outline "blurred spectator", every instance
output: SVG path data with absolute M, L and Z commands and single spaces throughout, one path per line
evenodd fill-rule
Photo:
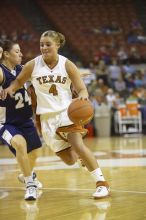
M 137 37 L 139 43 L 141 43 L 146 44 L 146 36 L 142 34 L 139 34 Z
M 133 45 L 130 49 L 129 55 L 129 59 L 131 63 L 138 63 L 140 59 L 140 54 L 138 49 L 134 46 Z
M 130 44 L 133 43 L 144 43 L 145 45 L 146 41 L 146 37 L 144 33 L 142 32 L 144 31 L 130 31 L 127 36 L 127 40 L 129 44 L 130 42 Z
M 23 29 L 21 35 L 21 40 L 28 41 L 32 39 L 32 35 L 29 33 L 27 29 Z
M 15 30 L 13 31 L 12 31 L 10 35 L 10 39 L 15 42 L 16 41 L 18 41 L 18 35 L 16 30 Z
M 129 44 L 133 43 L 137 43 L 138 42 L 137 35 L 134 31 L 131 30 L 131 32 L 130 30 L 127 36 L 127 41 Z
M 144 96 L 143 95 L 145 90 L 144 87 L 139 87 L 141 88 L 136 89 L 136 94 L 139 100 L 140 99 Z
M 105 85 L 104 80 L 100 78 L 97 82 L 97 88 L 100 89 L 104 96 L 105 95 L 106 95 L 108 91 L 108 87 L 109 86 Z
M 142 113 L 142 116 L 143 122 L 146 122 L 146 89 L 143 89 L 141 95 L 138 99 L 138 103 L 140 104 L 140 109 Z
M 117 59 L 113 59 L 112 62 L 111 66 L 110 64 L 108 68 L 109 76 L 109 80 L 110 84 L 112 87 L 113 89 L 114 87 L 115 81 L 119 79 L 120 78 L 122 74 L 122 70 L 118 64 L 118 63 Z
M 118 42 L 113 35 L 109 35 L 111 36 L 108 36 L 108 42 L 107 40 L 106 44 L 109 49 L 117 49 L 118 47 Z
M 128 54 L 127 53 L 123 47 L 120 47 L 120 48 L 117 54 L 119 60 L 121 64 L 125 64 L 123 63 L 127 62 L 128 58 Z
M 118 77 L 120 78 L 116 81 L 115 82 L 115 88 L 116 92 L 118 92 L 121 96 L 125 97 L 127 92 L 126 88 L 126 84 L 122 77 Z
M 102 27 L 101 29 L 102 33 L 109 34 L 117 34 L 122 32 L 122 30 L 119 25 L 116 21 L 112 21 L 111 24 L 107 24 Z
M 96 74 L 97 80 L 100 79 L 102 79 L 107 86 L 108 84 L 108 69 L 106 64 L 104 60 L 100 60 L 97 67 Z
M 8 38 L 7 33 L 3 30 L 2 29 L 0 39 L 2 40 L 6 40 Z
M 122 67 L 122 69 L 125 75 L 127 74 L 131 74 L 131 75 L 135 73 L 136 71 L 136 67 L 129 62 L 131 61 L 127 61 Z
M 122 31 L 121 27 L 119 25 L 116 21 L 112 21 L 110 27 L 110 29 L 111 33 L 116 34 L 123 32 Z
M 132 92 L 135 88 L 134 78 L 131 74 L 127 74 L 126 79 L 125 77 L 126 87 L 129 92 Z
M 136 74 L 135 75 L 134 84 L 135 82 L 135 87 L 138 88 L 144 86 L 143 76 L 140 70 L 137 70 Z
M 90 62 L 89 64 L 89 68 L 92 75 L 92 80 L 96 80 L 96 75 L 97 67 L 98 66 L 94 65 L 94 63 Z
M 98 87 L 97 84 L 97 80 L 93 80 L 90 82 L 91 83 L 87 85 L 87 87 L 89 94 L 90 98 L 92 96 L 95 96 L 95 92 Z
M 107 95 L 106 96 L 107 103 L 110 108 L 114 108 L 115 107 L 116 99 L 116 95 L 114 93 L 113 89 L 109 88 L 108 91 Z
M 131 29 L 134 30 L 139 30 L 143 29 L 141 24 L 140 23 L 137 19 L 133 19 L 131 23 Z
M 101 31 L 103 34 L 111 34 L 110 25 L 106 24 L 102 26 Z
M 95 109 L 103 103 L 107 104 L 106 98 L 105 97 L 103 93 L 100 89 L 96 89 L 94 98 L 93 103 L 93 105 Z
M 143 75 L 143 80 L 144 86 L 146 89 L 146 69 L 142 69 L 141 71 Z
M 116 111 L 118 107 L 119 106 L 125 104 L 124 98 L 117 92 L 115 94 L 115 98 L 114 105 Z
M 133 101 L 138 102 L 137 91 L 135 88 L 133 91 L 131 91 L 130 95 L 127 97 L 126 102 L 131 101 Z
M 96 27 L 92 29 L 92 31 L 94 34 L 98 34 L 101 33 L 101 29 L 97 27 Z
M 102 60 L 106 63 L 104 64 L 109 64 L 111 58 L 109 52 L 105 46 L 103 46 L 98 49 L 100 50 L 96 52 L 94 56 L 94 63 L 96 64 L 101 60 Z

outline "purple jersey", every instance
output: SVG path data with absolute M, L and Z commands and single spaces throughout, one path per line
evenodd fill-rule
M 4 100 L 0 100 L 0 124 L 7 124 L 9 123 L 15 125 L 21 125 L 19 124 L 26 122 L 30 117 L 31 119 L 33 112 L 32 114 L 31 99 L 29 96 L 25 87 L 22 87 L 22 88 L 15 92 L 14 96 L 13 98 L 8 95 L 8 97 Z M 21 71 L 22 67 L 21 65 L 17 65 L 13 71 L 11 71 L 6 67 L 2 64 L 0 64 L 1 69 L 2 68 L 4 75 L 4 80 L 1 86 L 3 90 L 4 89 L 7 88 L 10 84 L 11 82 L 15 80 L 15 79 Z
M 17 154 L 14 148 L 12 148 L 11 144 L 11 140 L 14 136 L 19 134 L 23 136 L 25 139 L 27 143 L 27 151 L 28 153 L 35 149 L 41 147 L 41 142 L 33 122 L 32 117 L 33 114 L 31 104 L 31 99 L 29 96 L 25 87 L 22 87 L 22 88 L 15 92 L 14 96 L 13 98 L 9 96 L 8 96 L 5 101 L 0 99 L 0 139 L 7 145 L 8 145 L 13 154 Z M 1 69 L 2 68 L 4 75 L 4 80 L 0 87 L 3 89 L 7 88 L 15 79 L 20 72 L 22 68 L 22 66 L 21 65 L 17 65 L 13 71 L 11 71 L 6 67 L 2 64 L 0 64 Z

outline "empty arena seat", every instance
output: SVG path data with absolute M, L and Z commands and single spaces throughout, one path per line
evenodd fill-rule
M 124 105 L 119 105 L 117 111 L 116 111 L 114 116 L 115 132 L 120 134 L 127 133 L 141 133 L 142 131 L 142 118 L 141 111 L 139 109 L 138 103 L 134 101 L 129 101 Z

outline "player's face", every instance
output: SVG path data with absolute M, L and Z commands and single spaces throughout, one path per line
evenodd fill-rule
M 58 49 L 59 47 L 53 39 L 47 36 L 45 37 L 41 37 L 40 42 L 40 50 L 42 54 L 44 60 L 50 60 L 56 57 L 58 52 Z
M 18 44 L 14 44 L 12 48 L 8 53 L 7 58 L 9 61 L 10 62 L 14 65 L 18 65 L 21 64 L 22 60 L 22 54 L 20 48 Z
M 0 60 L 2 57 L 3 49 L 4 48 L 0 47 Z

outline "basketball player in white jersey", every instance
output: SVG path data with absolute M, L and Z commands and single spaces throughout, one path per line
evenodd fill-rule
M 76 154 L 80 157 L 93 177 L 96 183 L 96 191 L 92 194 L 95 199 L 107 197 L 110 193 L 110 189 L 107 182 L 105 180 L 101 170 L 98 165 L 96 160 L 89 149 L 85 145 L 81 136 L 85 134 L 85 129 L 73 124 L 69 119 L 67 113 L 67 109 L 69 105 L 72 101 L 72 95 L 70 87 L 72 83 L 75 90 L 78 94 L 78 99 L 88 99 L 88 93 L 84 83 L 81 78 L 80 73 L 76 65 L 69 60 L 65 57 L 58 54 L 59 48 L 63 46 L 65 42 L 65 37 L 60 33 L 50 30 L 45 32 L 41 35 L 40 42 L 40 47 L 41 55 L 30 61 L 26 63 L 18 77 L 12 83 L 10 87 L 2 91 L 0 95 L 2 99 L 6 98 L 7 94 L 12 95 L 17 90 L 22 87 L 25 82 L 30 78 L 34 87 L 37 99 L 37 105 L 36 114 L 40 115 L 41 123 L 42 134 L 46 144 L 50 146 L 53 151 L 66 163 L 70 165 L 76 162 L 77 158 Z

